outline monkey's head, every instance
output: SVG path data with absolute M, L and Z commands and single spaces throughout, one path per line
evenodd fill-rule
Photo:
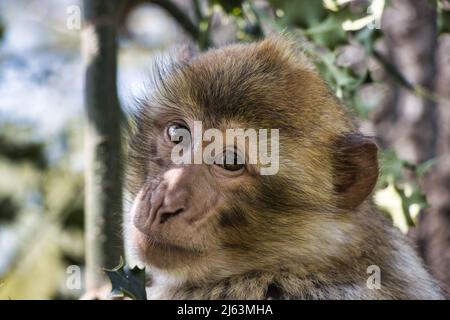
M 132 142 L 130 183 L 134 201 L 128 222 L 131 226 L 131 240 L 141 259 L 147 264 L 169 273 L 197 277 L 218 277 L 255 270 L 265 270 L 293 264 L 309 265 L 338 257 L 351 233 L 354 213 L 370 194 L 377 180 L 377 149 L 373 142 L 359 134 L 352 118 L 332 94 L 306 57 L 290 41 L 280 38 L 270 38 L 261 42 L 245 45 L 232 45 L 183 60 L 158 73 L 160 81 L 154 94 L 144 101 L 137 117 L 135 138 Z M 209 163 L 181 163 L 173 160 L 173 149 L 188 138 L 176 139 L 181 131 L 190 135 L 200 134 L 194 129 L 196 121 L 201 121 L 200 135 L 210 128 L 225 134 L 227 129 L 253 129 L 259 134 L 260 130 L 279 129 L 279 141 L 268 140 L 268 154 L 276 149 L 272 143 L 278 143 L 279 149 L 275 171 L 270 174 L 260 174 L 265 165 L 260 159 L 253 163 L 249 162 L 250 143 L 228 145 L 224 138 L 223 149 L 213 152 L 214 161 Z M 194 158 L 200 143 L 204 152 L 212 139 L 205 139 L 190 144 L 192 152 L 188 158 Z M 225 157 L 234 161 L 222 161 Z

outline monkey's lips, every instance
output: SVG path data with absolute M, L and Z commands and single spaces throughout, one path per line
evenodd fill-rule
M 141 232 L 143 231 L 138 230 L 142 237 L 144 237 L 149 244 L 153 246 L 157 246 L 169 250 L 177 250 L 188 251 L 197 252 L 197 250 L 196 250 L 175 244 L 171 243 L 171 242 L 160 239 L 160 238 L 147 233 Z
M 154 235 L 147 233 L 135 228 L 134 239 L 133 239 L 142 260 L 147 263 L 163 269 L 167 269 L 174 268 L 187 263 L 190 263 L 194 258 L 202 256 L 205 253 L 198 249 L 172 243 Z

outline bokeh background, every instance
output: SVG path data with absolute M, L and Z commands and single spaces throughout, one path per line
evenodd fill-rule
M 0 299 L 77 299 L 86 288 L 72 289 L 67 287 L 67 266 L 78 265 L 84 273 L 86 252 L 91 243 L 85 240 L 85 189 L 85 176 L 89 176 L 90 158 L 86 156 L 86 140 L 92 138 L 85 130 L 92 118 L 85 115 L 90 103 L 86 89 L 88 59 L 84 51 L 92 46 L 85 37 L 90 15 L 83 19 L 83 12 L 94 12 L 108 21 L 117 45 L 117 60 L 112 62 L 117 68 L 116 92 L 108 92 L 118 97 L 123 122 L 133 111 L 133 101 L 150 89 L 148 79 L 153 59 L 169 52 L 175 47 L 188 42 L 195 43 L 201 50 L 235 41 L 253 41 L 275 32 L 290 32 L 305 52 L 310 55 L 336 95 L 359 116 L 362 131 L 376 137 L 380 146 L 381 174 L 374 201 L 400 230 L 412 238 L 427 266 L 445 289 L 450 293 L 450 2 L 446 0 L 315 0 L 261 0 L 253 1 L 231 0 L 116 0 L 102 7 L 102 1 L 54 0 L 0 0 Z M 122 205 L 125 211 L 128 205 L 125 195 Z M 101 7 L 88 8 L 99 2 Z

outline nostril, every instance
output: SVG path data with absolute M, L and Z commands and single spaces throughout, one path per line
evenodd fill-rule
M 162 224 L 166 222 L 167 220 L 176 216 L 184 210 L 185 209 L 181 208 L 173 212 L 163 212 L 161 215 L 160 220 L 160 224 Z

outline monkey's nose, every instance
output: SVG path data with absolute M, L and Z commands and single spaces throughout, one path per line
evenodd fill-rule
M 178 215 L 184 211 L 184 208 L 180 208 L 172 210 L 168 210 L 168 208 L 161 207 L 158 213 L 158 219 L 159 224 L 163 224 L 168 220 Z

